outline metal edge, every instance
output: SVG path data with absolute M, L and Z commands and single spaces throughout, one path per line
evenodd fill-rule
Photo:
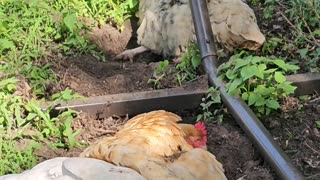
M 89 98 L 72 100 L 64 103 L 60 103 L 59 106 L 54 107 L 51 114 L 58 114 L 67 109 L 68 108 L 78 111 L 85 112 L 92 116 L 94 116 L 98 119 L 108 117 L 114 115 L 123 116 L 130 113 L 130 116 L 154 110 L 160 109 L 170 111 L 180 111 L 186 109 L 193 109 L 198 107 L 204 94 L 206 93 L 207 87 L 202 89 L 195 86 L 190 88 L 176 88 L 148 91 L 128 93 L 115 94 L 102 96 L 90 97 Z
M 297 74 L 291 75 L 286 76 L 287 80 L 293 83 L 291 84 L 298 87 L 297 88 L 295 91 L 295 95 L 299 96 L 304 95 L 308 95 L 313 94 L 316 92 L 320 93 L 320 73 L 305 73 L 301 74 Z

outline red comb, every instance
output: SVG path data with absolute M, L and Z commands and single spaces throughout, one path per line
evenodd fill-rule
M 206 128 L 204 122 L 199 122 L 194 125 L 196 129 L 200 130 L 204 135 L 208 135 L 207 134 Z

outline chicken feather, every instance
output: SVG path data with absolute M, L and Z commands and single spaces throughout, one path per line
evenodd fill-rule
M 155 53 L 167 56 L 178 56 L 185 51 L 186 45 L 190 42 L 196 42 L 196 38 L 191 11 L 189 3 L 189 0 L 141 0 L 139 6 L 139 13 L 138 15 L 141 23 L 137 31 L 137 43 L 146 48 L 142 50 L 150 50 Z M 211 25 L 216 42 L 218 43 L 228 51 L 231 51 L 236 48 L 255 50 L 261 46 L 264 43 L 265 39 L 264 35 L 260 32 L 254 12 L 249 6 L 240 0 L 207 0 L 208 11 Z M 129 56 L 131 60 L 134 55 L 142 52 L 134 49 L 118 55 L 116 59 L 128 58 Z
M 129 167 L 135 170 L 148 179 L 154 180 L 161 179 L 191 179 L 226 179 L 223 171 L 222 164 L 217 161 L 214 155 L 205 150 L 198 148 L 195 149 L 184 140 L 186 135 L 178 123 L 182 119 L 175 114 L 161 110 L 138 115 L 129 120 L 125 125 L 123 129 L 118 132 L 114 137 L 105 137 L 90 145 L 80 156 L 101 159 L 119 166 Z

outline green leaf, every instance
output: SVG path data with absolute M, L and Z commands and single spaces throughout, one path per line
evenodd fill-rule
M 26 120 L 30 121 L 31 120 L 33 119 L 38 115 L 34 113 L 29 113 L 27 117 L 26 116 Z
M 259 64 L 258 66 L 258 70 L 256 74 L 257 77 L 261 79 L 265 78 L 264 77 L 264 72 L 267 67 L 265 64 Z
M 281 83 L 285 82 L 286 81 L 286 77 L 280 72 L 275 72 L 274 79 L 275 77 L 276 82 Z
M 257 95 L 257 99 L 255 103 L 255 106 L 262 106 L 266 104 L 266 102 L 264 98 L 260 95 Z
M 196 122 L 198 122 L 202 120 L 203 119 L 203 115 L 201 114 L 200 113 L 197 117 Z
M 228 88 L 228 92 L 231 92 L 239 87 L 239 84 L 240 86 L 243 82 L 241 78 L 238 78 L 233 81 L 231 83 Z
M 265 64 L 259 64 L 258 66 L 258 70 L 263 72 L 267 67 Z
M 299 68 L 298 66 L 285 63 L 284 61 L 280 59 L 275 59 L 277 60 L 273 60 L 272 62 L 282 69 L 286 71 L 291 70 L 289 71 L 294 71 L 299 69 Z
M 316 29 L 313 33 L 315 35 L 320 36 L 320 29 Z
M 297 51 L 300 55 L 301 58 L 305 59 L 308 52 L 308 48 L 305 48 L 301 49 L 297 50 Z
M 265 106 L 259 106 L 258 108 L 257 106 L 257 110 L 260 114 L 257 115 L 261 116 L 261 114 L 264 114 L 265 110 Z
M 250 106 L 254 104 L 254 102 L 255 104 L 258 99 L 260 97 L 258 95 L 254 93 L 250 93 L 248 99 L 248 106 Z
M 275 87 L 267 87 L 264 85 L 258 85 L 254 90 L 254 92 L 260 94 L 264 96 L 271 94 L 276 91 Z
M 286 70 L 295 71 L 300 69 L 300 67 L 295 65 L 287 64 L 286 68 L 288 69 Z
M 237 74 L 233 71 L 235 70 L 229 69 L 228 69 L 226 73 L 226 77 L 231 80 L 235 79 L 237 76 Z
M 0 52 L 6 49 L 11 49 L 15 48 L 15 46 L 13 42 L 7 39 L 0 39 Z
M 192 67 L 195 69 L 197 69 L 201 63 L 201 58 L 199 54 L 194 55 L 191 59 Z
M 272 99 L 268 99 L 266 102 L 267 107 L 274 109 L 276 109 L 280 108 L 280 107 L 279 103 L 275 100 Z
M 266 110 L 265 115 L 269 115 L 270 114 L 272 109 L 268 108 L 266 108 Z
M 273 69 L 268 69 L 264 71 L 264 73 L 269 74 L 274 72 L 278 69 L 276 68 L 271 68 Z
M 272 62 L 282 69 L 286 70 L 286 64 L 283 60 L 279 59 L 275 59 L 277 60 L 273 60 Z
M 277 88 L 282 89 L 283 89 L 286 94 L 293 94 L 297 87 L 292 85 L 291 86 L 291 82 L 284 82 L 282 83 L 277 85 Z
M 250 95 L 246 92 L 244 92 L 244 94 L 243 92 L 241 96 L 244 101 L 247 101 L 249 96 Z
M 129 8 L 131 8 L 131 9 L 135 7 L 138 3 L 138 0 L 129 0 Z
M 236 66 L 235 64 L 234 70 L 237 70 L 239 68 L 249 64 L 250 62 L 251 61 L 240 59 L 236 59 L 233 61 L 236 61 Z
M 70 14 L 66 15 L 66 17 L 64 17 L 63 21 L 66 26 L 69 30 L 70 32 L 74 32 L 77 26 L 78 20 L 77 22 L 77 17 L 75 13 Z
M 263 57 L 256 56 L 252 57 L 252 59 L 250 61 L 252 64 L 263 63 L 263 61 L 267 58 Z
M 251 65 L 253 66 L 247 66 L 242 68 L 241 71 L 241 77 L 242 77 L 244 81 L 256 75 L 258 71 L 258 69 L 256 65 Z

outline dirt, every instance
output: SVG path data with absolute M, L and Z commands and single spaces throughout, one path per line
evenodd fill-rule
M 98 61 L 91 56 L 83 56 L 75 58 L 60 61 L 58 66 L 56 66 L 56 71 L 59 76 L 60 81 L 62 88 L 68 87 L 74 90 L 78 93 L 84 96 L 94 96 L 127 92 L 147 90 L 153 89 L 147 82 L 152 76 L 153 68 L 151 64 L 141 63 L 137 62 L 133 64 L 129 62 L 118 62 L 112 61 L 102 62 Z M 52 91 L 58 91 L 62 89 L 57 89 Z
M 223 165 L 225 169 L 226 176 L 230 179 L 249 179 L 247 180 L 268 179 L 266 180 L 274 179 L 274 173 L 270 169 L 264 162 L 256 150 L 253 145 L 241 129 L 236 123 L 234 119 L 228 114 L 226 114 L 222 125 L 211 123 L 207 125 L 208 133 L 209 131 L 208 140 L 208 150 L 214 154 L 217 158 Z
M 292 160 L 295 165 L 299 168 L 308 179 L 320 179 L 320 128 L 316 128 L 316 121 L 320 121 L 320 99 L 315 98 L 306 102 L 290 97 L 292 98 L 287 98 L 285 106 L 282 111 L 265 118 L 264 122 L 276 141 L 280 144 L 282 148 Z

